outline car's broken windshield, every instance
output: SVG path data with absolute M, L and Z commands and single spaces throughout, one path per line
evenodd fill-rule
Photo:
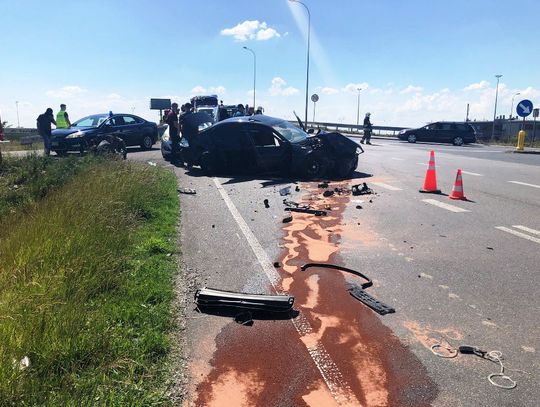
M 307 133 L 306 133 L 301 129 L 297 127 L 286 121 L 282 121 L 272 125 L 273 128 L 291 143 L 295 143 L 300 142 L 308 138 Z

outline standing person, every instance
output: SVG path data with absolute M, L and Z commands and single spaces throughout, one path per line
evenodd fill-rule
M 66 111 L 66 105 L 61 103 L 60 107 L 60 111 L 57 113 L 56 118 L 56 128 L 69 128 L 71 127 L 71 123 L 69 119 L 68 113 Z
M 237 111 L 234 113 L 233 117 L 245 116 L 245 110 L 243 105 L 241 104 L 240 103 L 237 107 Z
M 169 128 L 169 135 L 171 142 L 171 155 L 173 160 L 176 161 L 178 160 L 178 152 L 179 154 L 178 148 L 180 140 L 179 132 L 178 111 L 178 103 L 173 103 L 169 112 L 166 118 L 166 122 Z
M 50 146 L 51 128 L 51 124 L 57 125 L 54 119 L 53 112 L 52 108 L 47 108 L 45 112 L 37 117 L 37 128 L 40 136 L 43 138 L 45 155 L 50 156 Z
M 372 128 L 372 124 L 370 121 L 370 114 L 368 111 L 365 116 L 363 124 L 363 136 L 361 140 L 361 144 L 365 144 L 364 143 L 365 140 L 366 144 L 371 145 L 370 139 L 371 139 Z

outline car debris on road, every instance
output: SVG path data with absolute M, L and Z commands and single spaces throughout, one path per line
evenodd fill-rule
M 196 194 L 196 190 L 189 188 L 178 188 L 177 191 L 182 194 L 194 195 Z
M 287 312 L 291 310 L 294 304 L 294 296 L 283 294 L 272 295 L 243 293 L 207 288 L 205 287 L 196 291 L 195 296 L 195 303 L 199 309 L 209 307 L 229 307 L 280 313 L 281 312 Z
M 312 214 L 316 216 L 326 216 L 327 212 L 323 210 L 308 209 L 299 207 L 289 207 L 284 209 L 286 210 L 284 211 L 296 212 L 303 213 Z
M 364 183 L 352 186 L 351 190 L 353 195 L 358 196 L 358 195 L 362 195 L 373 194 L 373 190 L 367 186 L 367 185 L 364 181 Z

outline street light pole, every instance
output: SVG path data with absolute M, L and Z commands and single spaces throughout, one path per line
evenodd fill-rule
M 357 88 L 358 93 L 357 106 L 357 128 L 359 125 L 359 115 L 360 97 L 360 93 L 362 89 L 363 88 Z M 357 130 L 358 132 L 358 127 Z
M 18 107 L 19 103 L 18 101 L 15 102 L 16 106 L 17 120 L 17 127 L 20 128 L 19 115 L 19 111 Z
M 251 49 L 245 46 L 243 48 L 248 51 L 249 51 L 253 54 L 254 60 L 254 65 L 253 84 L 253 109 L 256 110 L 256 56 L 255 52 Z
M 305 103 L 305 126 L 307 129 L 308 113 L 308 104 L 309 82 L 309 74 L 310 52 L 310 23 L 311 17 L 309 9 L 304 3 L 298 0 L 289 0 L 289 1 L 301 4 L 306 9 L 308 16 L 308 25 L 307 48 L 307 61 L 306 80 Z
M 493 123 L 492 130 L 492 134 L 491 138 L 492 140 L 494 139 L 495 127 L 495 123 L 497 107 L 498 91 L 499 82 L 500 78 L 504 75 L 497 74 L 499 75 L 495 75 L 496 79 L 497 79 L 496 92 L 495 102 L 494 111 Z
M 511 120 L 512 118 L 513 110 L 514 100 L 515 96 L 520 95 L 520 92 L 518 92 L 514 94 L 512 98 L 511 107 L 510 115 L 509 119 Z

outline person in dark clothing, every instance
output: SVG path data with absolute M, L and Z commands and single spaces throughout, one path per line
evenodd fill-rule
M 372 124 L 370 121 L 370 114 L 368 111 L 365 116 L 363 124 L 363 136 L 361 140 L 361 144 L 364 144 L 364 140 L 366 144 L 371 145 L 370 139 L 371 139 L 372 128 Z
M 37 127 L 39 135 L 43 138 L 45 155 L 49 156 L 50 152 L 51 124 L 54 124 L 56 127 L 56 120 L 55 122 L 52 108 L 47 108 L 45 112 L 37 117 Z
M 171 142 L 171 155 L 173 160 L 177 160 L 179 151 L 178 152 L 178 147 L 180 140 L 179 132 L 180 126 L 179 128 L 178 113 L 178 103 L 173 103 L 169 112 L 166 118 L 166 122 L 169 128 L 169 135 Z
M 240 103 L 237 107 L 237 111 L 234 113 L 233 117 L 237 117 L 244 116 L 245 114 L 245 109 L 243 105 L 241 104 Z

